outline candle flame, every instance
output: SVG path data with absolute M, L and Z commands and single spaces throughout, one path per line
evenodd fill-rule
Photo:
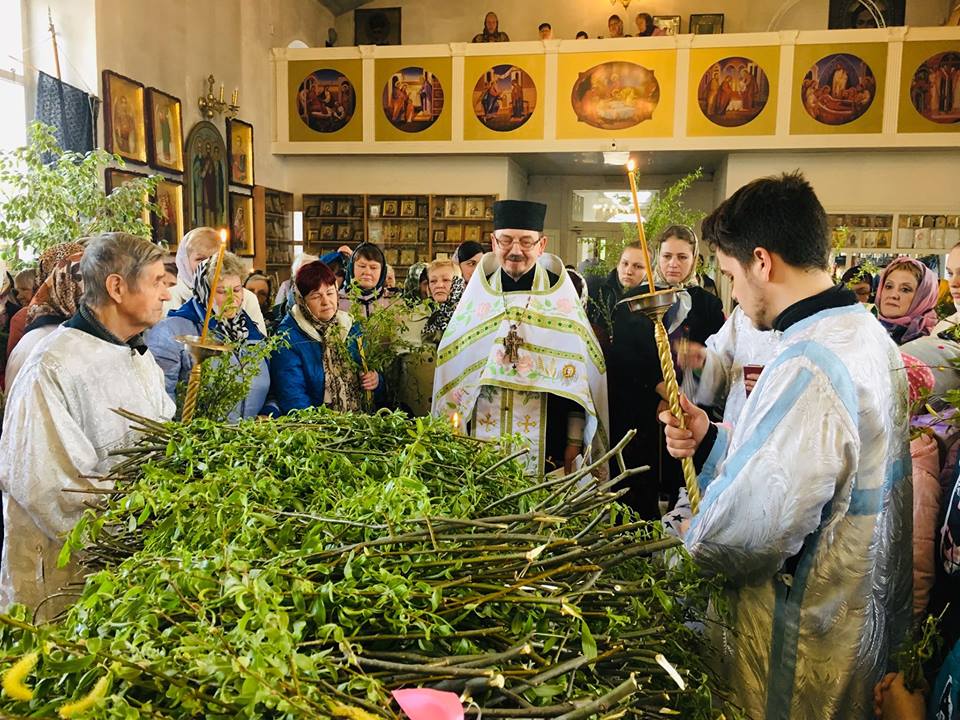
M 219 231 L 219 236 L 222 244 L 227 242 L 227 232 L 226 228 L 221 228 Z
M 457 430 L 460 426 L 460 416 L 458 412 L 454 412 L 451 417 L 451 423 L 453 428 Z
M 628 172 L 633 173 L 636 169 L 636 162 L 631 158 L 627 163 L 626 165 Z

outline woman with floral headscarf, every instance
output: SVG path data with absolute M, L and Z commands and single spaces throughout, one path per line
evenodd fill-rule
M 293 284 L 295 303 L 278 328 L 278 333 L 285 336 L 288 345 L 278 350 L 271 365 L 273 389 L 282 413 L 311 407 L 326 406 L 341 412 L 356 412 L 362 410 L 362 395 L 364 391 L 376 391 L 375 400 L 382 395 L 384 385 L 382 376 L 376 370 L 358 374 L 353 363 L 359 362 L 358 333 L 349 314 L 338 309 L 339 300 L 335 275 L 327 265 L 318 260 L 307 264 L 299 269 Z M 344 355 L 344 351 L 349 353 L 354 362 Z
M 908 257 L 899 257 L 890 263 L 882 272 L 876 294 L 876 303 L 879 313 L 879 319 L 895 342 L 900 345 L 930 334 L 937 323 L 936 306 L 938 294 L 938 281 L 935 273 L 918 260 Z
M 80 272 L 80 261 L 83 254 L 82 250 L 58 262 L 40 287 L 25 312 L 26 324 L 25 331 L 8 358 L 5 373 L 5 385 L 9 389 L 20 369 L 34 347 L 62 323 L 71 318 L 78 312 L 83 291 L 83 284 Z
M 69 242 L 52 246 L 43 252 L 38 259 L 37 272 L 37 287 L 42 286 L 50 276 L 53 270 L 65 259 L 83 251 L 84 245 L 80 242 Z M 10 322 L 9 334 L 6 344 L 6 357 L 10 356 L 17 344 L 23 336 L 28 322 L 27 317 L 28 307 L 22 308 L 14 314 Z
M 167 394 L 175 400 L 178 384 L 187 382 L 194 363 L 190 350 L 177 338 L 186 335 L 201 335 L 215 269 L 215 260 L 211 258 L 200 262 L 195 271 L 193 296 L 147 332 L 145 341 L 164 373 Z M 245 271 L 242 261 L 232 253 L 225 253 L 218 283 L 213 290 L 213 310 L 208 331 L 215 341 L 233 346 L 233 350 L 228 354 L 232 364 L 239 365 L 238 353 L 243 353 L 245 347 L 263 341 L 265 336 L 241 306 L 244 288 L 242 281 Z M 275 405 L 269 401 L 270 379 L 268 362 L 261 359 L 258 373 L 253 379 L 247 395 L 228 415 L 228 421 L 234 422 L 244 418 L 277 414 Z

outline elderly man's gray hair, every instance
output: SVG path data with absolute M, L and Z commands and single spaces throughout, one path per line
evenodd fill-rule
M 80 265 L 80 269 L 84 287 L 83 302 L 92 307 L 100 307 L 106 305 L 111 299 L 106 287 L 106 281 L 109 276 L 115 274 L 120 275 L 131 288 L 136 288 L 140 275 L 144 268 L 164 258 L 165 254 L 162 248 L 145 239 L 121 232 L 114 232 L 92 237 L 87 242 Z

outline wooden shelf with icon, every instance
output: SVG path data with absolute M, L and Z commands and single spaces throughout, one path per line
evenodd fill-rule
M 450 257 L 458 245 L 466 240 L 484 242 L 493 228 L 492 207 L 498 196 L 398 194 L 303 194 L 302 201 L 304 224 L 304 251 L 318 255 L 332 251 L 343 245 L 354 247 L 365 240 L 383 248 L 387 262 L 393 266 L 399 281 L 404 278 L 410 265 L 420 261 L 427 262 L 438 257 Z
M 293 220 L 294 198 L 292 193 L 257 185 L 253 189 L 255 249 L 253 267 L 267 270 L 274 279 L 275 286 L 289 277 L 291 264 L 293 259 Z

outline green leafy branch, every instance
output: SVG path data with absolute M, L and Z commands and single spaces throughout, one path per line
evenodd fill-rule
M 143 219 L 144 212 L 158 210 L 149 200 L 161 178 L 157 175 L 136 179 L 105 194 L 103 186 L 105 168 L 112 165 L 124 167 L 123 160 L 100 149 L 84 154 L 64 151 L 59 145 L 50 126 L 37 122 L 30 125 L 28 145 L 0 153 L 0 240 L 3 258 L 16 267 L 25 251 L 39 254 L 52 245 L 106 232 L 124 232 L 150 239 L 152 229 Z

